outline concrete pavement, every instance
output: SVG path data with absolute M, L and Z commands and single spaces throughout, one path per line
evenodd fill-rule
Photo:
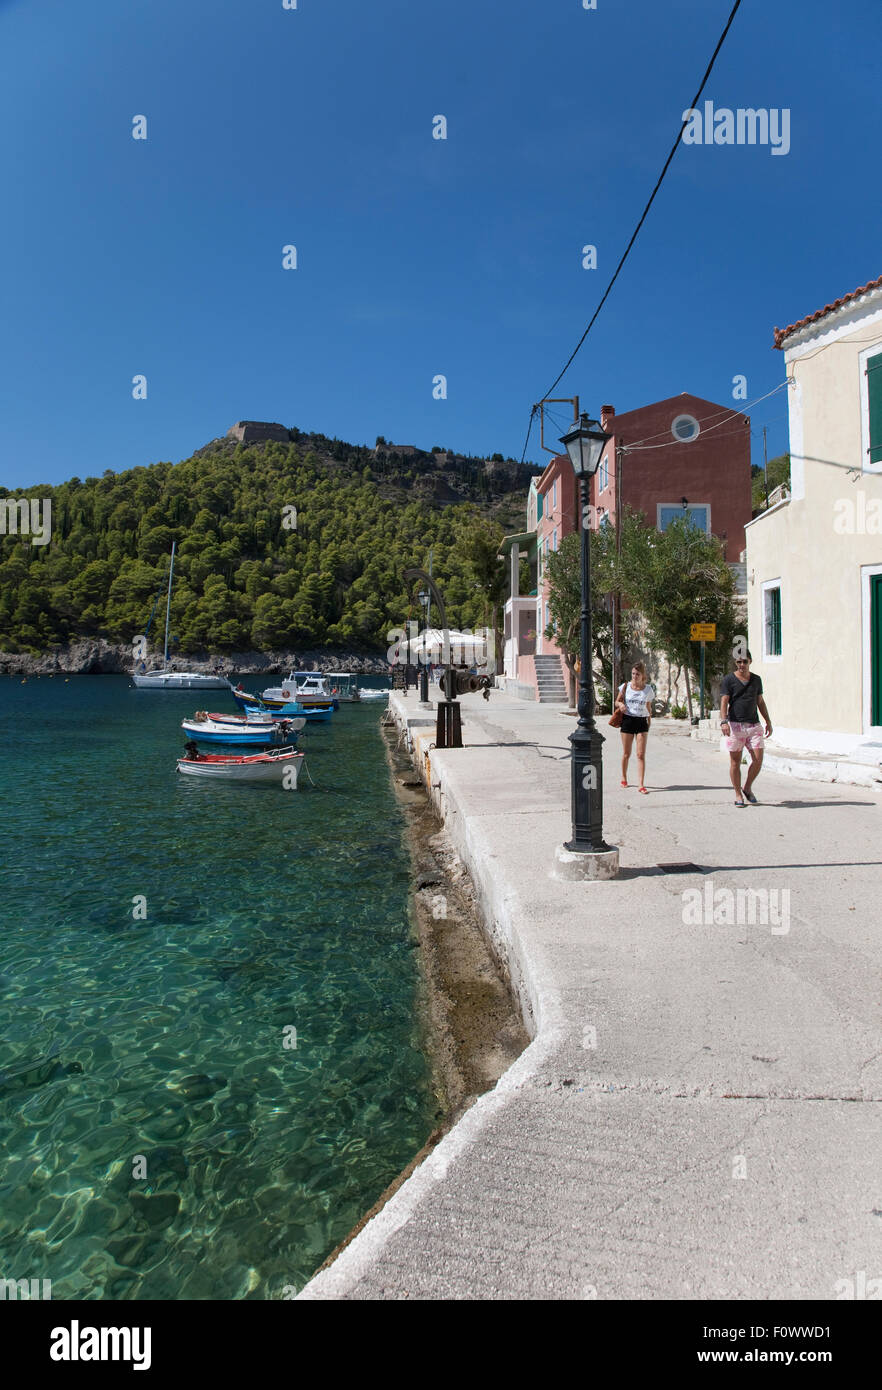
M 764 771 L 755 788 L 762 805 L 735 810 L 723 754 L 655 721 L 649 742 L 646 797 L 619 787 L 619 737 L 604 720 L 605 835 L 620 850 L 621 872 L 612 882 L 570 883 L 554 878 L 554 847 L 570 837 L 568 737 L 574 722 L 558 710 L 492 692 L 490 702 L 464 697 L 464 750 L 429 750 L 431 726 L 411 730 L 448 830 L 473 880 L 486 925 L 512 975 L 533 1041 L 494 1089 L 479 1100 L 328 1269 L 307 1284 L 301 1298 L 837 1298 L 837 1281 L 882 1278 L 882 1049 L 879 910 L 882 860 L 879 796 L 861 788 L 796 782 Z M 402 720 L 426 719 L 413 692 L 392 702 Z M 669 875 L 657 866 L 675 861 L 696 867 Z

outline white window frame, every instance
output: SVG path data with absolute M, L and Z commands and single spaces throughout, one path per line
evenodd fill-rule
M 671 433 L 676 442 L 680 444 L 686 444 L 694 442 L 700 436 L 701 430 L 701 425 L 697 418 L 689 412 L 681 412 L 671 421 Z M 696 432 L 687 439 L 682 438 L 676 431 L 676 427 L 680 421 L 688 420 L 696 426 Z
M 871 637 L 870 624 L 871 610 L 870 577 L 882 574 L 882 564 L 861 566 L 862 626 L 862 724 L 864 734 L 882 739 L 882 726 L 871 724 Z
M 861 464 L 863 473 L 876 474 L 882 472 L 882 459 L 875 463 L 870 463 L 868 458 L 870 445 L 869 399 L 867 375 L 867 363 L 870 358 L 882 354 L 882 339 L 873 346 L 866 348 L 859 354 L 861 430 Z
M 557 480 L 555 479 L 552 484 L 552 498 L 551 509 L 552 515 L 555 511 L 557 506 Z
M 779 664 L 783 662 L 784 644 L 784 593 L 782 580 L 780 576 L 763 582 L 761 586 L 761 610 L 760 614 L 762 638 L 762 659 L 764 663 Z M 778 589 L 780 594 L 781 628 L 781 654 L 768 653 L 767 646 L 766 593 L 774 589 Z

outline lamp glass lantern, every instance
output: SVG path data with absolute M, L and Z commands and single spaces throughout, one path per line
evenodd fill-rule
M 583 412 L 578 423 L 560 439 L 566 448 L 577 478 L 586 480 L 596 473 L 606 446 L 612 436 L 601 428 L 600 424 Z

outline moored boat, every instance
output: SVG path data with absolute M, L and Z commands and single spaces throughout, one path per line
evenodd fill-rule
M 138 689 L 214 689 L 229 688 L 230 682 L 222 676 L 193 672 L 180 672 L 172 670 L 160 670 L 133 673 L 132 680 Z
M 259 722 L 245 719 L 238 725 L 212 719 L 199 711 L 194 719 L 182 721 L 181 727 L 189 737 L 199 742 L 232 745 L 266 747 L 274 743 L 289 743 L 296 744 L 299 731 L 305 723 L 305 719 Z
M 243 714 L 231 714 L 224 712 L 198 711 L 194 717 L 198 719 L 205 717 L 217 723 L 229 724 L 235 727 L 254 727 L 273 726 L 273 720 L 269 712 L 259 709 L 249 709 Z
M 356 673 L 350 672 L 331 672 L 327 677 L 331 696 L 342 703 L 358 702 L 362 696 L 357 683 L 358 678 Z
M 304 706 L 297 701 L 284 702 L 274 705 L 267 704 L 260 698 L 237 688 L 232 690 L 233 697 L 240 708 L 246 711 L 259 710 L 269 715 L 273 720 L 295 717 L 305 717 L 309 722 L 320 721 L 326 722 L 332 718 L 333 706 L 329 704 Z
M 289 745 L 281 749 L 250 755 L 231 756 L 201 753 L 190 743 L 187 756 L 177 759 L 178 771 L 187 775 L 215 781 L 244 781 L 283 784 L 289 789 L 296 789 L 300 772 L 305 756 Z
M 339 706 L 337 700 L 332 694 L 328 680 L 321 672 L 291 672 L 281 686 L 268 688 L 261 693 L 261 697 L 269 707 L 277 707 L 288 702 L 296 702 L 306 707 L 324 707 L 329 704 L 335 709 Z
M 142 660 L 140 672 L 133 673 L 132 680 L 137 689 L 221 689 L 230 687 L 230 683 L 223 675 L 195 672 L 168 670 L 169 618 L 176 542 L 172 543 L 168 585 L 163 660 L 163 669 L 148 671 Z M 146 627 L 149 632 L 150 621 Z

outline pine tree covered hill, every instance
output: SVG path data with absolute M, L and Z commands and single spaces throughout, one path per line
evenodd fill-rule
M 425 566 L 429 547 L 451 626 L 475 628 L 493 620 L 493 592 L 498 599 L 497 547 L 504 530 L 521 529 L 530 470 L 511 463 L 488 470 L 482 460 L 400 455 L 291 431 L 292 442 L 239 443 L 219 438 L 178 464 L 161 463 L 88 479 L 0 494 L 52 498 L 52 541 L 40 547 L 14 535 L 0 537 L 0 651 L 38 653 L 85 636 L 127 643 L 143 631 L 167 576 L 172 541 L 177 541 L 170 627 L 176 653 L 333 645 L 368 651 L 386 650 L 388 630 L 417 615 L 403 569 Z M 160 599 L 149 638 L 160 646 L 165 602 Z M 296 531 L 289 528 L 296 507 Z

